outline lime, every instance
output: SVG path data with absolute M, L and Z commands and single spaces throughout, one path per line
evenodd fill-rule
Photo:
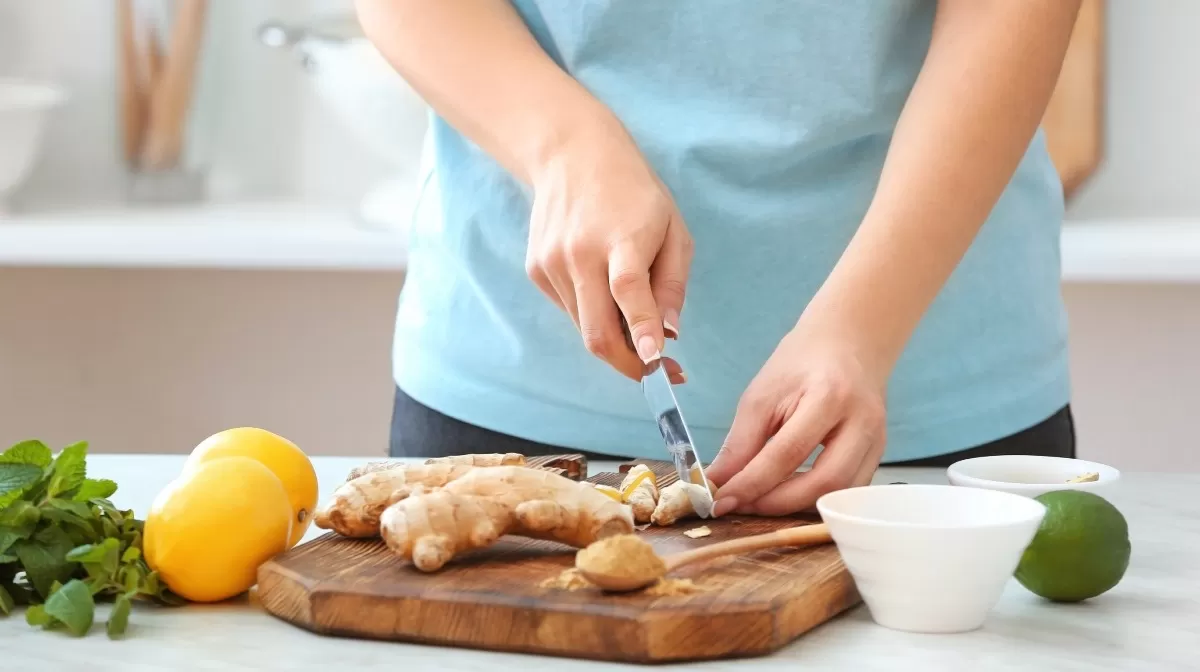
M 1045 493 L 1035 498 L 1048 508 L 1033 540 L 1024 552 L 1014 577 L 1030 591 L 1046 599 L 1063 602 L 1077 602 L 1098 596 L 1117 585 L 1127 570 L 1131 551 L 1127 523 L 1120 511 L 1103 497 L 1079 490 L 1065 490 Z

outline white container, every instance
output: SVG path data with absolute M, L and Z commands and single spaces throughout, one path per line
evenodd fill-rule
M 25 180 L 38 155 L 46 119 L 50 110 L 63 102 L 66 97 L 62 90 L 52 85 L 10 78 L 0 78 L 0 216 L 6 211 L 10 196 Z
M 1008 455 L 966 459 L 952 464 L 947 470 L 947 477 L 952 485 L 1001 491 L 1031 497 L 1035 497 L 1046 492 L 1060 490 L 1081 490 L 1104 496 L 1111 491 L 1120 478 L 1120 472 L 1111 466 L 1084 460 L 1056 457 Z M 1081 483 L 1067 483 L 1066 481 L 1088 473 L 1097 473 L 1100 480 Z
M 351 133 L 378 156 L 396 167 L 397 175 L 372 187 L 363 197 L 359 213 L 362 222 L 375 228 L 400 228 L 408 222 L 419 185 L 417 171 L 428 125 L 429 107 L 364 35 L 354 17 L 336 15 L 319 19 L 303 26 L 288 26 L 272 20 L 259 27 L 260 40 L 269 46 L 289 49 L 294 53 L 318 96 Z
M 817 500 L 818 509 L 874 621 L 891 629 L 928 633 L 955 633 L 979 629 L 1000 597 L 1045 514 L 1045 506 L 1032 499 L 996 491 L 939 485 L 901 485 L 862 486 L 829 493 Z

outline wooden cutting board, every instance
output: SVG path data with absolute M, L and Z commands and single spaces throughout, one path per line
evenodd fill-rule
M 756 656 L 776 650 L 861 601 L 834 545 L 753 553 L 682 568 L 672 576 L 691 580 L 701 591 L 688 595 L 605 594 L 593 588 L 571 590 L 542 586 L 573 566 L 574 549 L 550 542 L 508 536 L 492 547 L 459 557 L 440 572 L 424 575 L 391 554 L 380 540 L 350 540 L 331 534 L 296 547 L 261 566 L 258 577 L 258 599 L 271 614 L 319 634 L 640 663 Z M 684 520 L 669 528 L 650 527 L 639 533 L 664 554 L 815 521 L 803 518 L 777 519 L 727 517 L 717 521 Z M 660 475 L 663 486 L 676 479 L 670 463 L 646 463 Z M 683 532 L 706 524 L 712 536 L 692 540 Z M 621 474 L 601 474 L 587 480 L 617 485 Z

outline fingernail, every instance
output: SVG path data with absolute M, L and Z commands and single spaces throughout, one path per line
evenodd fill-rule
M 714 504 L 712 512 L 714 517 L 719 517 L 734 510 L 738 505 L 736 498 L 730 497 L 725 497 L 717 500 Z
M 647 334 L 639 338 L 637 342 L 637 351 L 639 356 L 645 363 L 649 363 L 660 358 L 660 353 L 655 341 L 654 337 Z
M 688 378 L 685 372 L 681 371 L 678 373 L 678 377 L 680 381 L 680 384 L 683 384 L 687 382 Z
M 679 322 L 679 316 L 677 312 L 672 309 L 669 309 L 664 317 L 663 326 L 665 334 L 668 338 L 676 339 L 677 340 L 679 336 L 679 328 L 676 326 Z

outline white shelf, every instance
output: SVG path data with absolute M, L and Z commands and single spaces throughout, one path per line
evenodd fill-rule
M 396 271 L 405 269 L 406 249 L 400 232 L 365 228 L 355 220 L 352 213 L 288 204 L 262 204 L 216 205 L 193 208 L 165 209 L 159 208 L 38 214 L 0 220 L 0 266 L 163 268 L 381 270 Z
M 350 213 L 310 208 L 299 204 L 213 205 L 200 208 L 124 210 L 96 212 L 38 214 L 0 220 L 0 266 L 269 269 L 404 270 L 407 259 L 405 242 L 401 232 L 363 228 Z M 1200 220 L 1153 220 L 1069 221 L 1064 226 L 1062 245 L 1063 280 L 1069 283 L 1200 283 Z
M 1065 224 L 1062 241 L 1062 270 L 1064 281 L 1075 283 L 1200 283 L 1200 219 L 1153 220 L 1069 221 Z

